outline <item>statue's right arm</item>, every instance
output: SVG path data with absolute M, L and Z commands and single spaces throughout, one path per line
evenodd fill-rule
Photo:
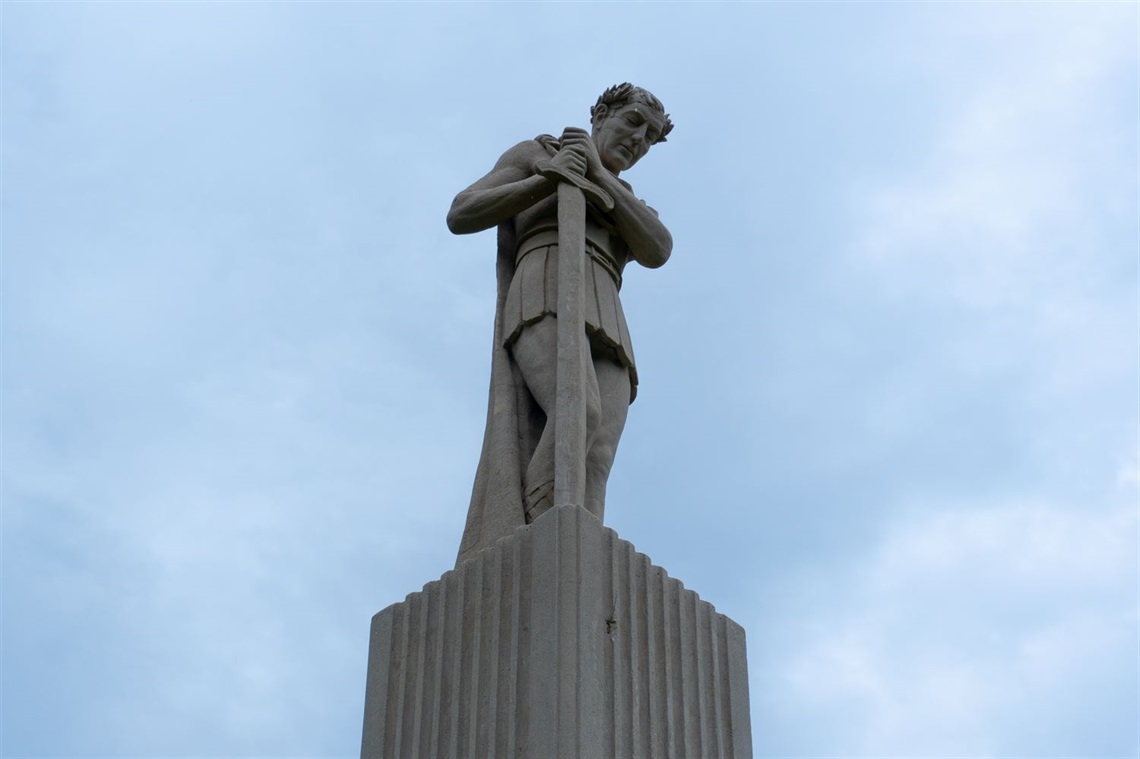
M 537 161 L 550 157 L 538 142 L 530 140 L 514 146 L 504 154 L 489 173 L 456 196 L 447 215 L 447 226 L 453 234 L 465 234 L 478 232 L 498 225 L 552 194 L 556 185 L 535 172 L 534 166 Z

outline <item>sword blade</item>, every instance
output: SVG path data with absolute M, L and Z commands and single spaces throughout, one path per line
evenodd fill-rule
M 570 183 L 560 182 L 558 186 L 558 220 L 559 226 L 556 385 L 555 418 L 555 467 L 554 506 L 572 504 L 585 508 L 586 408 L 586 380 L 587 362 L 590 358 L 585 332 L 584 313 L 585 222 L 586 218 L 585 199 L 582 190 Z

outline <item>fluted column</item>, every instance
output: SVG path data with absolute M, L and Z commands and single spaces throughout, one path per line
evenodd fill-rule
M 578 506 L 560 506 L 372 618 L 362 755 L 365 759 L 403 757 L 751 757 L 751 744 L 744 631 Z

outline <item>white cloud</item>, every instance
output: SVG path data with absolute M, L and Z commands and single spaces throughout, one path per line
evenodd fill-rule
M 1131 214 L 1122 197 L 1135 196 L 1135 154 L 1125 161 L 1135 136 L 1119 119 L 1106 119 L 1118 106 L 1118 77 L 1135 64 L 1135 35 L 1125 33 L 1117 14 L 1069 14 L 1042 19 L 1020 11 L 1005 31 L 1019 35 L 999 61 L 963 61 L 955 76 L 975 79 L 979 84 L 949 116 L 947 126 L 930 144 L 929 157 L 920 172 L 871 194 L 865 206 L 867 229 L 860 248 L 866 259 L 883 267 L 901 292 L 949 293 L 965 304 L 981 309 L 1034 305 L 1044 309 L 1043 295 L 1077 298 L 1108 256 L 1132 255 L 1134 250 L 1105 250 L 1095 222 L 1105 217 L 1122 225 Z M 1027 47 L 1046 46 L 1048 55 L 1025 55 Z M 979 36 L 993 31 L 991 23 L 975 32 Z
M 552 5 L 426 14 L 407 6 L 23 5 L 6 10 L 5 93 L 14 92 L 5 202 L 5 750 L 28 755 L 349 755 L 358 740 L 368 616 L 450 566 L 482 432 L 491 308 L 493 233 L 458 241 L 441 224 L 448 200 L 513 140 L 581 121 L 598 88 L 627 77 L 661 90 L 680 122 L 676 140 L 632 179 L 675 225 L 679 252 L 668 268 L 626 289 L 664 317 L 656 329 L 638 307 L 647 404 L 630 432 L 670 429 L 679 445 L 626 446 L 618 468 L 645 520 L 625 537 L 658 536 L 670 569 L 717 599 L 753 582 L 745 556 L 763 555 L 777 575 L 823 534 L 840 559 L 818 559 L 831 604 L 810 606 L 801 648 L 756 673 L 783 675 L 771 698 L 829 711 L 808 730 L 756 715 L 756 733 L 786 745 L 816 735 L 842 754 L 952 747 L 975 754 L 999 750 L 997 721 L 1028 712 L 1015 706 L 1095 685 L 1090 703 L 1048 711 L 1050 717 L 1126 708 L 1102 670 L 1136 622 L 1118 603 L 1134 524 L 1122 511 L 1084 517 L 1047 499 L 965 508 L 955 503 L 900 527 L 854 566 L 849 555 L 893 513 L 877 494 L 933 476 L 976 495 L 1023 461 L 995 454 L 997 476 L 981 470 L 997 447 L 1048 439 L 1082 482 L 1099 456 L 1132 498 L 1139 468 L 1103 454 L 1120 436 L 1090 427 L 1089 403 L 1134 374 L 1121 328 L 1132 294 L 1101 247 L 1135 211 L 1129 164 L 1114 159 L 1133 117 L 1107 97 L 1106 71 L 1132 70 L 1132 26 L 1093 21 L 1042 31 L 1019 20 L 1040 13 L 1076 21 L 1083 11 L 956 4 L 846 8 L 825 4 L 723 7 L 720 25 L 687 8 L 607 9 L 608 25 Z M 913 125 L 932 101 L 951 112 L 919 174 L 881 182 L 859 229 L 819 222 L 834 201 L 831 178 L 857 175 L 890 138 L 874 129 L 887 113 Z M 881 295 L 829 266 L 833 240 L 858 240 L 883 285 L 917 301 L 953 301 L 951 317 L 915 310 L 920 347 L 875 344 Z M 519 68 L 517 44 L 569 14 L 590 39 L 568 51 L 568 65 Z M 795 349 L 747 368 L 739 356 L 773 345 L 757 335 L 765 282 L 798 305 L 771 329 Z M 1010 433 L 1004 412 L 1024 399 L 1066 412 Z M 921 69 L 933 44 L 953 63 L 937 82 L 895 75 Z M 774 615 L 749 624 L 750 635 L 794 636 L 799 618 Z M 973 380 L 1024 363 L 1033 381 L 993 390 Z M 780 400 L 749 421 L 746 400 L 766 381 L 780 385 Z M 985 310 L 1005 310 L 992 333 L 944 326 Z M 679 488 L 669 489 L 656 450 L 679 462 Z M 1043 474 L 1035 459 L 1001 484 Z M 655 330 L 664 367 L 650 372 Z M 743 454 L 756 439 L 769 444 L 762 457 Z M 972 23 L 1007 13 L 1006 27 Z M 946 419 L 974 434 L 944 435 Z
M 1135 491 L 1140 485 L 1140 448 L 1124 459 L 1121 464 L 1117 476 L 1117 486 L 1122 489 Z
M 1116 583 L 1121 569 L 1136 552 L 1135 540 L 1136 513 L 1127 507 L 1090 515 L 1085 509 L 1065 510 L 1041 503 L 1018 503 L 987 508 L 975 503 L 970 510 L 948 509 L 937 512 L 920 523 L 903 528 L 886 541 L 876 560 L 875 586 L 879 594 L 912 587 L 923 578 L 953 578 L 956 583 L 970 582 L 989 587 L 1005 582 L 1023 588 L 1055 587 L 1058 583 L 1076 582 L 1084 586 Z
M 977 6 L 956 18 L 969 20 L 958 51 L 976 44 L 977 58 L 958 56 L 955 66 L 936 72 L 930 86 L 956 93 L 942 104 L 946 115 L 927 137 L 926 159 L 879 180 L 855 201 L 858 229 L 852 249 L 852 269 L 868 279 L 875 304 L 911 321 L 927 339 L 914 342 L 896 366 L 885 366 L 880 394 L 863 406 L 877 425 L 904 429 L 918 425 L 923 436 L 955 431 L 965 444 L 954 456 L 986 449 L 994 456 L 993 466 L 1012 479 L 1033 468 L 1032 483 L 1017 484 L 1005 494 L 1049 492 L 1070 503 L 1095 491 L 1120 448 L 1136 440 L 1137 310 L 1136 163 L 1137 159 L 1135 7 L 1065 4 L 1021 6 Z M 1133 466 L 1120 468 L 1120 481 L 1128 482 Z M 977 482 L 960 483 L 982 494 Z M 933 413 L 952 406 L 953 414 Z
M 833 594 L 838 604 L 810 621 L 811 634 L 788 660 L 782 676 L 790 700 L 840 715 L 824 746 L 844 755 L 909 756 L 1035 755 L 1057 737 L 1051 731 L 1063 724 L 1087 719 L 1081 694 L 1093 690 L 1127 697 L 1115 712 L 1098 716 L 1107 726 L 1100 735 L 1083 735 L 1088 756 L 1099 746 L 1123 751 L 1131 740 L 1128 697 L 1135 699 L 1137 615 L 1137 512 L 1129 506 L 1091 512 L 1043 504 L 1014 503 L 939 509 L 894 528 Z M 1036 714 L 1050 711 L 1061 702 L 1065 715 L 1051 724 L 1033 724 Z

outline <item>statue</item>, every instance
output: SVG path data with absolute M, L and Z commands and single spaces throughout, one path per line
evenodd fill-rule
M 547 134 L 518 144 L 505 152 L 488 174 L 457 195 L 446 218 L 451 232 L 465 235 L 498 226 L 497 299 L 487 426 L 458 563 L 550 509 L 561 497 L 584 507 L 600 520 L 603 516 L 606 484 L 638 380 L 631 341 L 618 294 L 625 266 L 630 260 L 652 269 L 663 265 L 671 254 L 672 238 L 655 211 L 638 198 L 619 174 L 637 163 L 655 143 L 664 142 L 673 126 L 660 101 L 646 90 L 626 83 L 606 89 L 591 110 L 591 132 L 568 126 L 559 140 Z

